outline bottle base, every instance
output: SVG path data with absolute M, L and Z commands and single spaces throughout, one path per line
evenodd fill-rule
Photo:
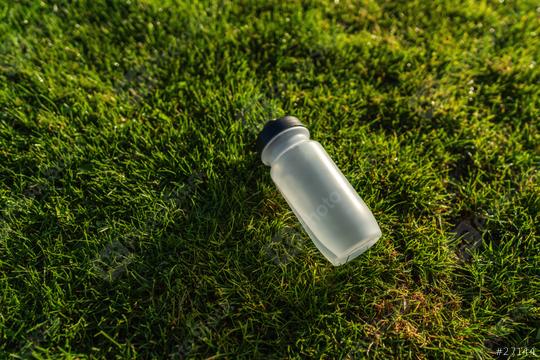
M 379 240 L 381 236 L 381 232 L 377 232 L 349 249 L 341 254 L 331 254 L 335 256 L 326 256 L 331 263 L 335 266 L 339 266 L 344 264 L 354 259 L 366 251 L 370 248 Z

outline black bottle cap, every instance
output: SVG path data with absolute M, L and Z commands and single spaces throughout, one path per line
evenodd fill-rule
M 257 139 L 256 148 L 258 153 L 261 154 L 265 146 L 276 136 L 283 131 L 289 128 L 297 126 L 304 126 L 299 119 L 293 116 L 284 116 L 284 117 L 268 121 L 264 126 Z

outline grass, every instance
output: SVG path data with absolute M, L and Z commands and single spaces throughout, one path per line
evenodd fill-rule
M 0 4 L 0 358 L 11 358 L 491 358 L 501 347 L 534 349 L 540 357 L 539 205 L 540 9 L 535 1 L 433 2 L 271 1 L 267 2 L 91 1 L 64 2 L 23 0 Z M 335 268 L 319 254 L 272 183 L 268 170 L 253 151 L 255 136 L 265 120 L 286 114 L 296 115 L 309 127 L 313 139 L 320 141 L 375 214 L 384 235 L 372 249 L 349 264 Z

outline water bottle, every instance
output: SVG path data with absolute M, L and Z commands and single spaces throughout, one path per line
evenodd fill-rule
M 318 141 L 310 140 L 310 131 L 294 116 L 284 116 L 286 117 L 268 121 L 257 138 L 257 149 L 263 163 L 271 167 L 270 174 L 273 181 L 313 242 L 323 255 L 335 266 L 341 265 L 355 258 L 374 245 L 381 236 L 381 231 L 372 213 Z

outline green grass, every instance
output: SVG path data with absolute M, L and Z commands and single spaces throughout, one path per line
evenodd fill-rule
M 167 1 L 24 1 L 1 2 L 0 14 L 0 358 L 410 358 L 491 358 L 498 347 L 540 348 L 539 164 L 540 156 L 540 10 L 536 1 L 441 2 L 253 1 L 199 3 Z M 320 141 L 375 214 L 384 235 L 372 249 L 349 264 L 335 268 L 316 250 L 270 179 L 268 170 L 252 150 L 256 134 L 266 120 L 286 114 L 296 115 L 309 127 L 313 139 Z

